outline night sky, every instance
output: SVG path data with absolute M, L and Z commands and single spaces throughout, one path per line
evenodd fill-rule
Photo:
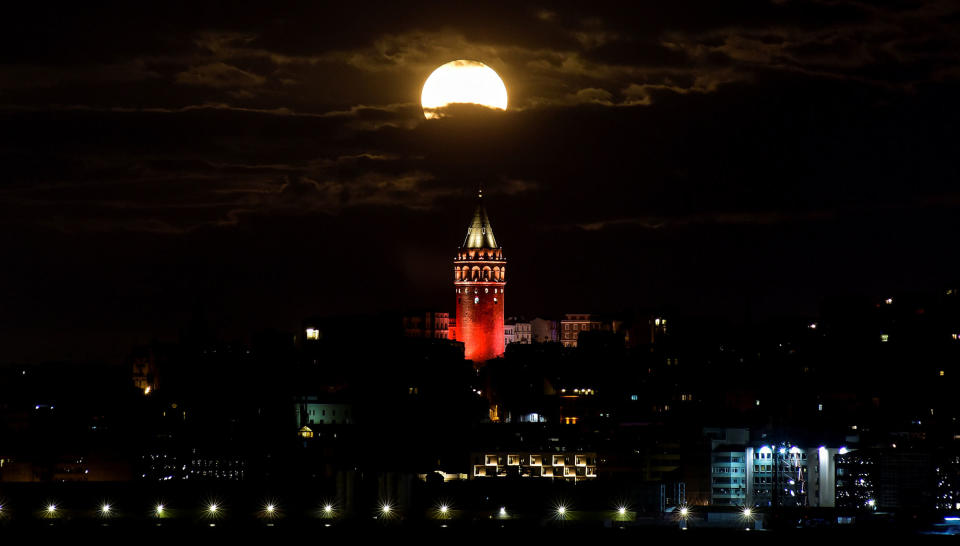
M 509 262 L 508 316 L 657 308 L 729 321 L 816 314 L 824 298 L 838 293 L 879 297 L 907 290 L 937 290 L 958 283 L 960 116 L 960 6 L 950 1 L 708 2 L 640 2 L 608 9 L 596 2 L 483 5 L 345 2 L 288 9 L 273 1 L 248 10 L 229 3 L 179 9 L 168 4 L 34 9 L 4 8 L 0 47 L 0 249 L 0 362 L 38 362 L 54 359 L 120 362 L 134 344 L 175 337 L 187 323 L 202 315 L 226 340 L 265 328 L 296 329 L 306 316 L 354 314 L 421 308 L 453 312 L 452 260 L 472 214 L 475 189 L 482 183 L 495 232 Z M 496 69 L 507 85 L 511 105 L 505 114 L 465 111 L 446 119 L 425 121 L 419 105 L 420 87 L 433 68 L 453 59 L 477 59 Z

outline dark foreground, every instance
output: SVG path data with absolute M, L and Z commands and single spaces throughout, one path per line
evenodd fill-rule
M 357 541 L 364 544 L 492 544 L 509 543 L 523 544 L 540 543 L 589 544 L 597 542 L 608 544 L 697 544 L 712 543 L 769 544 L 772 539 L 778 544 L 815 544 L 819 541 L 841 544 L 864 543 L 870 541 L 886 544 L 905 541 L 929 543 L 950 541 L 944 534 L 854 529 L 805 529 L 769 531 L 724 529 L 605 528 L 565 528 L 561 526 L 538 528 L 495 527 L 342 525 L 338 526 L 294 525 L 275 524 L 274 526 L 171 526 L 149 527 L 110 525 L 7 526 L 0 529 L 0 541 L 6 544 L 64 544 L 91 541 L 95 544 L 167 544 L 187 540 L 193 543 L 271 543 L 299 539 L 315 541 Z

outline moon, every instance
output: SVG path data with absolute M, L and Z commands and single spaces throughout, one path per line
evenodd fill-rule
M 428 119 L 437 119 L 445 116 L 444 108 L 451 104 L 463 103 L 478 105 L 497 110 L 507 110 L 507 90 L 502 80 L 496 72 L 482 62 L 470 60 L 455 60 L 442 65 L 434 70 L 427 79 L 422 89 L 421 100 L 424 116 Z

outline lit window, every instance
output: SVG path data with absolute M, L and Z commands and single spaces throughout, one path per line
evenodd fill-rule
M 306 331 L 306 335 L 307 339 L 316 340 L 320 339 L 319 338 L 319 330 L 312 328 L 307 328 Z

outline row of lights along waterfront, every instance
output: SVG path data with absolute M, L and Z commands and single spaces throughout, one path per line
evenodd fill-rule
M 212 518 L 223 514 L 223 507 L 218 502 L 209 502 L 201 513 Z M 273 517 L 280 515 L 280 510 L 277 504 L 273 502 L 267 502 L 261 507 L 260 516 Z M 390 502 L 381 502 L 377 509 L 380 517 L 389 518 L 397 515 L 396 510 Z M 172 511 L 164 503 L 157 503 L 153 509 L 152 515 L 158 518 L 172 517 Z M 556 504 L 552 514 L 555 519 L 563 520 L 567 519 L 571 511 L 565 504 Z M 441 503 L 436 506 L 434 511 L 437 517 L 445 519 L 451 517 L 452 509 L 447 503 Z M 44 515 L 49 518 L 58 517 L 62 511 L 56 503 L 48 503 L 43 510 Z M 116 514 L 112 504 L 104 502 L 100 506 L 98 511 L 101 517 L 110 517 Z M 330 518 L 336 516 L 337 512 L 333 504 L 327 503 L 319 510 L 322 516 Z M 690 517 L 691 513 L 689 507 L 680 507 L 676 513 L 679 519 L 685 521 Z M 620 505 L 614 511 L 621 520 L 627 517 L 629 511 L 628 507 Z M 505 519 L 511 517 L 506 507 L 502 505 L 496 513 L 498 518 Z M 740 514 L 744 520 L 752 521 L 753 514 L 750 508 L 744 508 Z M 5 506 L 0 503 L 0 518 L 5 514 Z

